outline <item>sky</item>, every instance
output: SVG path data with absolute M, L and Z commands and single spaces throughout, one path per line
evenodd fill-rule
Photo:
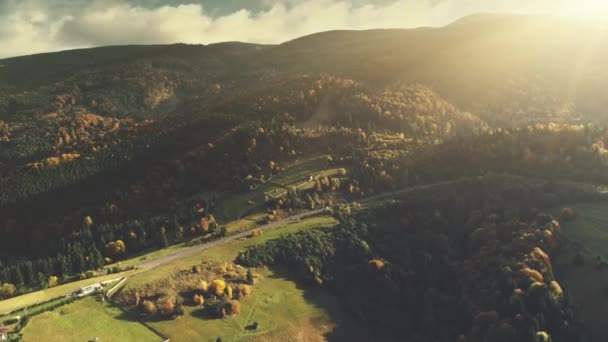
M 425 26 L 444 26 L 466 15 L 483 12 L 554 15 L 573 15 L 602 20 L 608 17 L 608 0 L 126 0 L 125 0 L 0 0 L 0 58 L 77 48 L 111 45 L 136 44 L 167 44 L 174 43 L 207 44 L 225 41 L 240 41 L 256 43 L 277 44 L 305 35 L 317 32 L 338 29 L 402 28 L 411 28 Z

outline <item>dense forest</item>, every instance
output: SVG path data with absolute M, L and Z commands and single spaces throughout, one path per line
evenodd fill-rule
M 556 251 L 561 240 L 559 222 L 530 205 L 538 203 L 538 197 L 555 196 L 557 202 L 594 199 L 595 195 L 573 187 L 542 182 L 535 184 L 515 178 L 492 177 L 485 180 L 446 186 L 432 194 L 418 193 L 404 197 L 399 201 L 351 214 L 342 207 L 334 213 L 342 223 L 334 230 L 316 230 L 288 236 L 248 249 L 237 258 L 236 262 L 248 266 L 287 266 L 293 276 L 305 282 L 325 287 L 341 299 L 341 303 L 363 322 L 371 323 L 382 335 L 398 336 L 401 341 L 544 341 L 542 337 L 551 336 L 553 341 L 578 341 L 582 328 L 574 318 L 572 305 L 552 273 L 551 255 Z M 516 190 L 503 184 L 511 182 L 523 187 Z M 555 193 L 554 189 L 562 186 L 562 193 Z

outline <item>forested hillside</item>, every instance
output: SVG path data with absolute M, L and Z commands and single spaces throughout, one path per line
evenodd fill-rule
M 327 289 L 352 316 L 397 341 L 551 341 L 576 341 L 582 335 L 575 311 L 550 265 L 562 241 L 558 220 L 543 212 L 573 202 L 603 201 L 608 172 L 608 101 L 601 90 L 607 88 L 605 28 L 570 19 L 478 14 L 441 28 L 324 32 L 276 45 L 229 43 L 208 45 L 118 46 L 0 59 L 0 299 L 125 269 L 120 263 L 158 250 L 199 246 L 251 230 L 251 237 L 261 237 L 261 227 L 312 211 L 340 223 L 334 228 L 289 235 L 244 250 L 235 262 L 254 268 L 290 268 L 289 278 Z M 188 287 L 185 295 L 171 297 L 171 306 L 181 298 L 203 301 L 212 292 Z M 222 317 L 225 290 L 213 294 L 213 306 Z M 198 272 L 183 270 L 172 278 L 197 282 Z M 237 289 L 243 279 L 228 281 Z M 139 297 L 130 307 L 141 310 Z M 142 303 L 155 300 L 150 293 Z

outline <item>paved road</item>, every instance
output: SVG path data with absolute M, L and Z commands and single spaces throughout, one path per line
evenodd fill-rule
M 148 261 L 145 261 L 136 265 L 138 269 L 137 271 L 131 274 L 138 273 L 173 261 L 177 259 L 188 257 L 195 255 L 202 251 L 242 238 L 247 237 L 251 235 L 251 231 L 246 231 L 220 239 L 178 251 L 177 252 Z M 288 217 L 259 227 L 258 228 L 265 231 L 280 227 L 297 220 L 307 217 L 322 213 L 325 209 L 317 209 Z
M 145 261 L 136 265 L 138 269 L 135 273 L 139 273 L 154 267 L 171 262 L 177 259 L 193 256 L 204 250 L 211 248 L 242 238 L 247 237 L 251 235 L 251 231 L 247 231 L 233 235 L 220 239 L 178 251 L 172 254 L 160 257 L 149 261 Z M 384 198 L 388 198 L 393 196 L 416 191 L 428 189 L 436 186 L 440 186 L 454 184 L 463 180 L 452 180 L 416 186 L 391 192 L 367 197 L 359 202 L 367 202 Z M 313 216 L 322 213 L 326 209 L 318 209 L 291 216 L 259 227 L 257 228 L 264 230 L 271 230 L 306 217 Z

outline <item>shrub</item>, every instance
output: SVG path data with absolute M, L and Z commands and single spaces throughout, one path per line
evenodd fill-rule
M 373 270 L 379 271 L 383 269 L 385 265 L 384 261 L 383 261 L 379 259 L 372 259 L 374 260 L 370 260 L 368 263 Z
M 252 291 L 252 287 L 249 285 L 244 284 L 240 284 L 237 288 L 238 290 L 238 294 L 239 298 L 245 298 L 251 295 Z
M 575 212 L 572 208 L 566 207 L 561 210 L 561 216 L 562 220 L 566 221 L 570 221 L 574 219 L 576 217 L 576 213 Z
M 91 278 L 97 276 L 97 273 L 94 271 L 90 270 L 85 272 L 85 278 Z
M 227 314 L 232 315 L 236 315 L 240 314 L 241 310 L 241 305 L 239 301 L 237 300 L 230 300 L 226 306 L 226 310 Z
M 207 305 L 205 307 L 211 317 L 218 318 L 222 318 L 226 316 L 226 310 L 227 302 L 224 300 L 210 300 L 212 301 L 208 301 Z

